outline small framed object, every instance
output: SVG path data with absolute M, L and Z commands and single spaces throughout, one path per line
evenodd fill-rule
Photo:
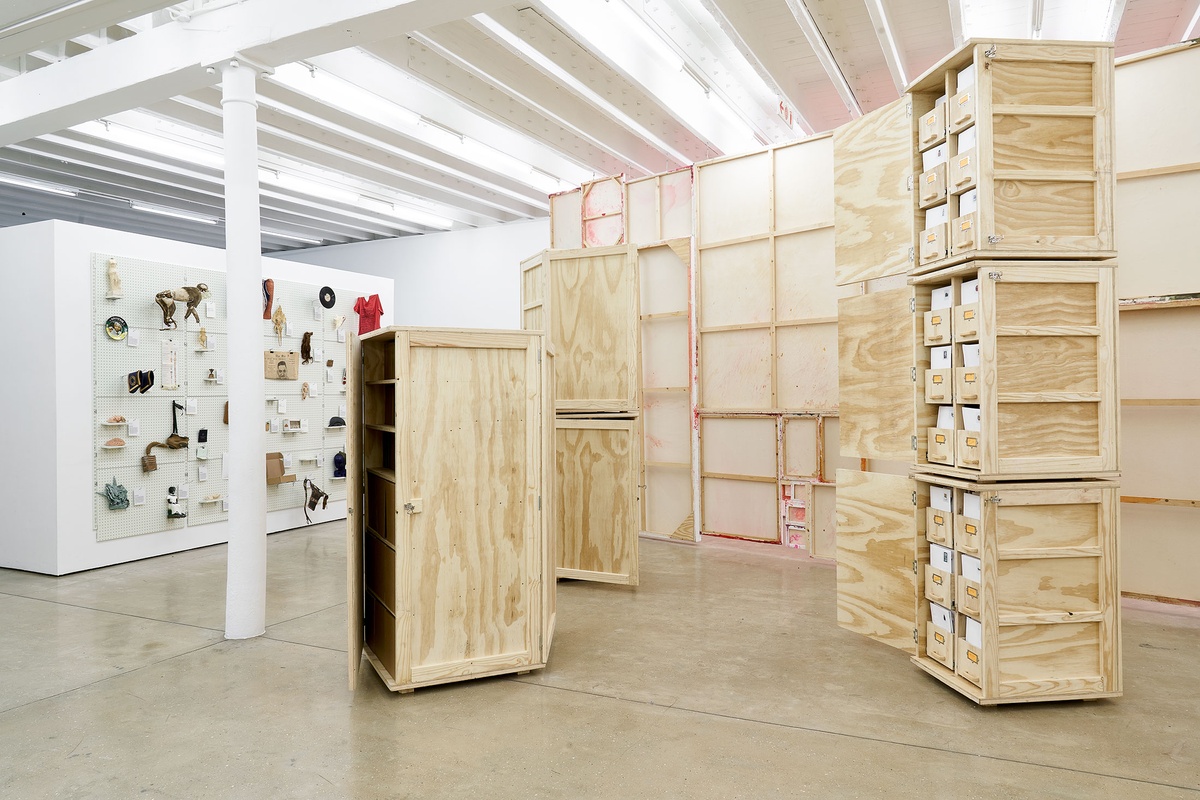
M 264 352 L 264 378 L 270 380 L 298 380 L 300 355 L 298 351 L 269 350 Z
M 105 326 L 105 331 L 110 339 L 118 341 L 125 340 L 128 334 L 129 330 L 127 323 L 123 318 L 114 315 L 109 317 L 106 321 Z

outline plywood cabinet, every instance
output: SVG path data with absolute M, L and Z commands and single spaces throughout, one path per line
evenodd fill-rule
M 881 198 L 880 211 L 861 201 L 862 186 L 839 187 L 838 282 L 856 282 L 861 293 L 838 303 L 842 454 L 891 463 L 889 469 L 838 470 L 838 616 L 841 626 L 910 652 L 916 665 L 979 704 L 1108 697 L 1121 694 L 1120 614 L 1116 567 L 1118 532 L 1115 266 L 1112 227 L 1111 46 L 1105 43 L 971 42 L 909 87 L 912 114 L 903 126 L 912 188 L 902 194 L 910 216 L 899 228 L 913 237 L 907 288 L 895 288 L 895 264 L 876 257 L 896 194 Z M 862 145 L 842 147 L 837 175 L 891 175 L 895 159 L 889 130 L 874 153 Z M 894 120 L 894 110 L 867 115 L 834 136 L 849 145 Z
M 983 40 L 972 42 L 929 70 L 908 89 L 912 113 L 919 121 L 912 143 L 911 174 L 919 190 L 914 200 L 917 272 L 972 257 L 1104 258 L 1115 255 L 1113 221 L 1112 44 Z M 936 171 L 926 167 L 921 153 L 944 143 L 948 147 L 947 161 Z M 926 210 L 944 202 L 945 210 L 935 223 L 926 216 Z
M 549 480 L 553 464 L 553 404 L 552 359 L 539 333 L 389 328 L 359 338 L 350 334 L 347 383 L 348 579 L 349 680 L 353 690 L 363 654 L 391 690 L 402 691 L 445 682 L 541 668 L 548 658 L 555 618 L 554 541 L 548 533 L 555 506 Z

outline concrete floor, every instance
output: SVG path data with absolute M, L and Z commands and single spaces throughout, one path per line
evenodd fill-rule
M 334 522 L 270 537 L 267 636 L 237 643 L 223 641 L 225 547 L 215 547 L 59 578 L 0 570 L 0 798 L 37 798 L 685 798 L 1174 798 L 1200 795 L 1200 614 L 1137 603 L 1126 606 L 1124 633 L 1126 696 L 1118 700 L 980 709 L 924 675 L 896 651 L 842 631 L 834 623 L 834 570 L 777 547 L 716 541 L 699 548 L 643 540 L 640 588 L 560 583 L 558 633 L 548 669 L 524 676 L 482 680 L 393 696 L 365 666 L 356 695 L 345 688 L 344 528 Z

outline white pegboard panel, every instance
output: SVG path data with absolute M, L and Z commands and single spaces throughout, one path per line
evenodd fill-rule
M 324 311 L 326 323 L 323 327 L 323 337 L 327 344 L 337 345 L 333 349 L 343 354 L 344 361 L 345 342 L 338 342 L 337 328 L 333 324 L 336 317 L 342 316 L 346 318 L 342 329 L 347 333 L 358 330 L 358 316 L 354 309 L 355 304 L 359 296 L 355 291 L 334 286 L 335 302 L 333 308 Z
M 188 396 L 212 398 L 219 397 L 223 403 L 228 394 L 227 352 L 228 344 L 228 335 L 224 333 L 208 333 L 208 350 L 198 351 L 194 341 L 188 347 L 185 357 L 185 385 Z M 215 380 L 209 378 L 210 372 L 216 376 Z
M 167 514 L 167 489 L 171 486 L 181 487 L 187 484 L 185 464 L 165 466 L 160 464 L 159 470 L 144 474 L 140 468 L 127 466 L 104 473 L 98 465 L 93 493 L 97 541 L 101 542 L 175 529 L 183 529 L 189 519 L 168 519 Z M 127 490 L 131 505 L 125 510 L 109 510 L 106 498 L 98 494 L 114 476 Z M 136 492 L 144 492 L 145 500 L 143 505 L 134 505 Z M 185 513 L 189 511 L 190 500 L 180 500 L 180 507 Z
M 115 474 L 122 476 L 132 498 L 135 487 L 146 491 L 146 505 L 118 512 L 110 511 L 104 498 L 97 495 L 94 520 L 98 542 L 212 522 L 227 518 L 220 504 L 205 507 L 180 501 L 189 517 L 173 520 L 166 517 L 166 487 L 173 485 L 195 491 L 198 468 L 196 458 L 196 431 L 208 427 L 210 452 L 227 450 L 227 435 L 222 421 L 226 395 L 225 388 L 202 380 L 209 368 L 225 370 L 224 274 L 102 254 L 93 254 L 93 346 L 94 475 L 97 491 Z M 186 304 L 177 302 L 174 318 L 179 328 L 161 331 L 162 314 L 153 297 L 157 292 L 203 281 L 211 291 L 198 308 L 202 323 L 184 319 Z M 148 443 L 165 440 L 172 431 L 172 400 L 184 407 L 177 412 L 178 434 L 191 438 L 187 449 L 153 449 L 159 468 L 150 474 L 141 472 L 141 460 Z M 163 389 L 166 376 L 162 367 L 164 340 L 176 344 L 176 390 Z M 127 391 L 127 374 L 132 371 L 154 371 L 156 384 L 146 392 L 131 394 Z M 112 314 L 124 318 L 131 331 L 125 340 L 112 340 L 105 331 L 105 322 Z M 116 258 L 123 296 L 109 299 L 108 260 Z M 200 323 L 208 330 L 211 351 L 196 353 Z M 103 424 L 117 414 L 138 425 L 113 426 Z M 126 442 L 124 449 L 106 449 L 104 444 L 117 436 Z M 222 495 L 227 491 L 217 462 L 216 476 Z M 196 402 L 196 414 L 187 414 L 189 397 Z M 214 317 L 208 317 L 207 301 L 213 303 Z
M 331 500 L 344 500 L 346 496 L 346 479 L 333 479 L 334 466 L 333 458 L 340 451 L 344 451 L 344 447 L 339 446 L 327 447 L 324 453 L 325 458 L 320 470 L 320 477 L 315 479 L 320 487 L 330 495 Z

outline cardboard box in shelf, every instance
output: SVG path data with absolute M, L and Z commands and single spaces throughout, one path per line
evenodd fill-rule
M 296 480 L 296 475 L 286 473 L 283 454 L 279 452 L 266 453 L 266 482 L 268 486 L 277 485 L 284 483 L 294 483 Z
M 956 593 L 955 598 L 958 611 L 971 617 L 978 618 L 981 612 L 982 604 L 982 584 L 980 559 L 966 554 L 960 556 L 961 564 L 961 571 L 955 580 Z
M 953 397 L 951 386 L 951 369 L 930 369 L 925 371 L 925 402 L 929 404 L 935 404 L 953 402 Z
M 982 686 L 982 647 L 969 644 L 965 638 L 958 638 L 955 657 L 955 672 L 959 675 L 977 686 Z
M 947 510 L 940 509 L 929 506 L 926 510 L 926 539 L 930 542 L 946 547 L 954 547 L 954 520 L 953 513 Z
M 920 249 L 920 264 L 925 264 L 946 258 L 947 252 L 947 233 L 948 223 L 941 223 L 928 227 L 922 231 L 919 239 Z
M 956 367 L 954 371 L 954 381 L 953 396 L 959 402 L 979 402 L 979 369 L 971 367 Z
M 954 466 L 955 442 L 954 429 L 955 415 L 953 406 L 939 406 L 937 427 L 927 429 L 927 460 L 932 463 L 936 463 Z
M 949 160 L 947 181 L 949 194 L 960 194 L 976 186 L 978 174 L 977 161 L 975 149 L 971 148 L 960 152 Z
M 961 552 L 976 554 L 980 553 L 980 522 L 978 518 L 968 517 L 965 513 L 954 516 L 954 530 L 953 539 L 954 547 Z
M 977 214 L 973 212 L 956 218 L 950 227 L 951 233 L 951 253 L 959 253 L 977 249 L 978 244 L 976 240 L 977 226 Z
M 957 465 L 970 468 L 978 468 L 980 464 L 980 431 L 981 423 L 979 406 L 966 406 L 962 408 L 963 424 L 963 429 L 956 431 L 956 437 L 955 458 Z
M 927 636 L 926 649 L 929 656 L 952 669 L 955 649 L 954 625 L 955 613 L 949 609 L 931 601 L 930 606 L 930 619 L 927 625 Z
M 920 149 L 925 150 L 939 143 L 946 135 L 946 108 L 945 97 L 936 102 L 932 110 L 922 115 L 919 121 L 918 137 Z
M 947 125 L 949 133 L 955 133 L 969 126 L 973 126 L 975 120 L 976 94 L 974 87 L 968 87 L 958 92 L 948 103 L 947 120 Z
M 923 209 L 931 206 L 944 200 L 947 195 L 947 164 L 942 162 L 921 174 L 918 181 L 918 189 L 919 207 Z
M 923 341 L 926 346 L 941 345 L 948 345 L 953 341 L 952 320 L 952 309 L 947 308 L 927 311 L 923 314 L 924 336 Z M 938 365 L 938 368 L 948 367 L 949 363 L 942 365 Z

